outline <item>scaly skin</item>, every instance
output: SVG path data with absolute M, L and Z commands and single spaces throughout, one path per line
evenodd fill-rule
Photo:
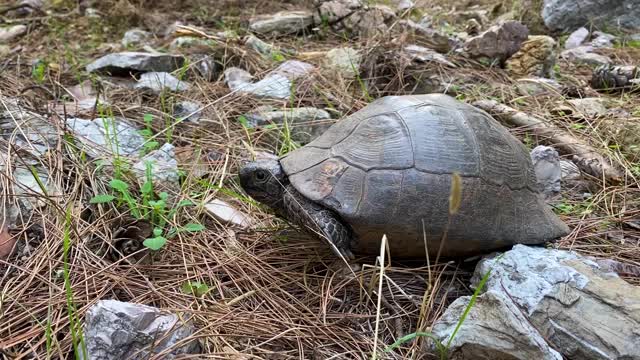
M 283 196 L 283 208 L 281 209 L 285 218 L 306 229 L 318 237 L 327 239 L 333 244 L 332 249 L 340 254 L 349 260 L 355 258 L 351 250 L 351 245 L 353 237 L 351 229 L 346 225 L 342 223 L 334 213 L 322 206 L 302 196 L 292 185 L 288 184 L 285 188 Z

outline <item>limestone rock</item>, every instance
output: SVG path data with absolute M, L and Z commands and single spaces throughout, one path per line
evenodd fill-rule
M 528 78 L 522 78 L 517 80 L 516 86 L 520 94 L 524 96 L 554 95 L 557 95 L 561 90 L 561 85 L 557 81 L 550 79 L 546 78 L 534 77 Z
M 471 38 L 465 42 L 464 48 L 467 53 L 476 58 L 486 58 L 498 60 L 502 62 L 518 51 L 525 40 L 527 40 L 529 33 L 527 28 L 519 22 L 511 20 L 491 27 L 480 35 Z
M 488 291 L 478 297 L 452 342 L 448 354 L 448 359 L 467 360 L 520 359 L 562 360 L 562 356 L 550 347 L 512 301 L 502 293 L 495 291 Z M 455 329 L 471 298 L 470 296 L 465 296 L 455 300 L 435 324 L 432 332 L 445 345 Z
M 538 183 L 542 186 L 543 194 L 548 198 L 557 194 L 560 192 L 561 186 L 562 170 L 560 164 L 560 160 L 558 152 L 554 148 L 547 146 L 540 145 L 531 150 L 531 158 Z
M 596 27 L 601 27 L 606 26 L 628 30 L 640 29 L 640 6 L 638 6 L 637 0 L 623 0 L 613 1 L 591 0 L 544 0 L 542 11 L 542 15 L 545 25 L 552 30 L 571 31 L 583 26 L 592 25 Z
M 371 6 L 363 4 L 361 0 L 320 0 L 316 2 L 316 11 L 314 15 L 314 23 L 321 28 L 324 26 L 329 26 L 335 31 L 343 31 L 357 35 L 366 37 L 371 36 L 377 33 L 386 33 L 391 21 L 395 19 L 395 13 L 391 8 L 381 5 L 375 5 Z
M 215 43 L 211 40 L 198 37 L 190 36 L 180 36 L 172 40 L 168 48 L 173 51 L 190 48 L 197 47 L 207 48 L 212 47 Z
M 139 46 L 143 45 L 150 39 L 152 35 L 148 32 L 140 29 L 132 29 L 125 32 L 121 41 L 122 46 L 126 48 L 130 46 Z
M 554 50 L 556 43 L 554 39 L 548 36 L 540 35 L 529 36 L 528 40 L 523 43 L 519 51 L 509 58 L 506 63 L 507 69 L 513 74 L 519 76 L 534 76 L 551 78 L 556 59 L 556 54 Z
M 516 245 L 500 258 L 494 256 L 483 259 L 478 263 L 472 282 L 476 287 L 481 277 L 492 268 L 486 287 L 487 291 L 495 291 L 503 294 L 517 305 L 528 320 L 549 343 L 553 347 L 568 359 L 640 359 L 640 287 L 633 286 L 619 278 L 617 274 L 605 271 L 594 261 L 573 252 L 520 245 Z
M 327 52 L 326 57 L 326 67 L 339 73 L 343 78 L 355 78 L 359 72 L 361 57 L 355 49 L 348 47 L 336 48 Z
M 198 123 L 201 116 L 200 108 L 202 108 L 201 104 L 196 102 L 190 101 L 181 101 L 175 104 L 173 114 L 177 119 L 184 119 L 184 121 L 194 123 Z
M 87 72 L 116 75 L 129 75 L 130 72 L 172 72 L 184 66 L 185 58 L 181 56 L 165 54 L 156 54 L 140 52 L 123 52 L 109 54 L 102 57 L 87 65 Z
M 412 35 L 414 41 L 424 45 L 429 48 L 441 53 L 446 53 L 454 49 L 459 46 L 459 39 L 453 38 L 440 31 L 427 26 L 423 23 L 416 23 L 411 20 L 398 20 L 398 26 L 402 27 L 405 31 Z
M 308 143 L 322 134 L 333 124 L 330 114 L 324 110 L 311 107 L 290 108 L 282 110 L 267 106 L 260 107 L 245 115 L 250 127 L 261 127 L 272 124 L 281 125 L 286 121 L 291 128 L 293 140 L 304 144 Z
M 82 149 L 93 157 L 99 157 L 106 154 L 110 156 L 116 152 L 123 156 L 135 155 L 141 150 L 145 139 L 138 132 L 136 128 L 129 124 L 126 120 L 118 118 L 99 118 L 92 120 L 88 120 L 77 118 L 68 118 L 66 124 L 83 146 Z
M 292 82 L 308 74 L 314 69 L 313 65 L 303 62 L 295 60 L 289 60 L 284 62 L 277 68 L 265 76 L 262 80 L 255 82 L 251 82 L 253 76 L 244 70 L 233 67 L 226 69 L 224 73 L 225 77 L 225 81 L 232 91 L 236 91 L 250 94 L 260 97 L 267 97 L 287 99 L 290 97 Z
M 313 24 L 313 13 L 306 11 L 284 11 L 269 15 L 264 15 L 253 18 L 250 21 L 249 29 L 254 32 L 262 34 L 289 34 L 299 32 L 309 27 Z
M 586 46 L 581 46 L 563 51 L 560 56 L 560 57 L 576 63 L 583 64 L 600 66 L 599 65 L 609 64 L 611 61 L 607 56 L 601 55 L 593 52 L 594 48 L 588 45 Z
M 138 82 L 135 86 L 135 88 L 149 91 L 157 95 L 161 94 L 166 89 L 174 92 L 178 92 L 187 90 L 191 87 L 188 83 L 180 80 L 168 73 L 164 72 L 148 72 L 142 74 Z
M 91 307 L 86 314 L 86 322 L 84 336 L 87 348 L 87 359 L 94 360 L 148 359 L 166 349 L 173 347 L 171 351 L 163 355 L 162 359 L 174 359 L 180 355 L 199 353 L 199 344 L 194 340 L 176 347 L 174 346 L 190 336 L 195 330 L 191 323 L 183 324 L 176 314 L 163 314 L 160 309 L 140 304 L 129 303 L 112 300 L 101 300 Z M 137 355 L 131 357 L 137 351 Z
M 451 62 L 443 55 L 439 53 L 434 50 L 416 45 L 410 44 L 403 47 L 403 52 L 413 61 L 420 63 L 431 62 L 435 62 L 445 66 L 454 68 L 457 66 Z
M 598 31 L 593 32 L 593 38 L 590 44 L 595 48 L 611 48 L 615 45 L 613 44 L 618 38 L 614 35 Z
M 16 25 L 8 27 L 0 27 L 0 43 L 7 43 L 22 35 L 26 34 L 27 30 L 27 26 L 19 24 L 21 25 Z
M 146 181 L 146 171 L 147 161 L 152 165 L 152 179 L 155 188 L 168 187 L 174 188 L 179 185 L 178 164 L 175 155 L 175 149 L 173 145 L 169 143 L 165 143 L 161 148 L 153 151 L 141 158 L 138 162 L 133 165 L 133 169 L 137 176 L 140 184 L 144 184 Z
M 589 30 L 584 27 L 580 27 L 569 35 L 569 36 L 565 42 L 565 49 L 571 49 L 576 48 L 580 46 L 588 39 L 589 35 Z

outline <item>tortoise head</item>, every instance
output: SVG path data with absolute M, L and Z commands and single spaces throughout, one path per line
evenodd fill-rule
M 279 203 L 283 200 L 284 190 L 284 186 L 288 183 L 286 175 L 282 168 L 278 160 L 259 160 L 247 164 L 239 170 L 240 183 L 245 192 L 253 198 L 258 201 L 273 208 L 277 208 Z

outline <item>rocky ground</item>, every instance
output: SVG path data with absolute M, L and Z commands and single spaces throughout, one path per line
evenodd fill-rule
M 578 12 L 569 2 L 549 0 L 415 1 L 386 0 L 276 1 L 267 0 L 181 1 L 108 1 L 24 0 L 0 5 L 0 141 L 4 224 L 0 232 L 0 355 L 5 359 L 86 357 L 91 359 L 142 358 L 307 359 L 351 358 L 560 359 L 640 359 L 640 188 L 640 98 L 637 91 L 640 78 L 640 9 L 629 0 L 604 7 L 600 1 L 585 1 Z M 383 277 L 376 258 L 360 258 L 348 267 L 322 243 L 302 233 L 244 194 L 237 180 L 238 168 L 248 160 L 282 155 L 312 140 L 337 121 L 385 95 L 444 93 L 489 112 L 528 147 L 546 200 L 572 232 L 545 247 L 520 246 L 489 257 L 416 262 L 387 259 Z

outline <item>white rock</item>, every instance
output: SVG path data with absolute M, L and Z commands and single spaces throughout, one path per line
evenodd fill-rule
M 477 286 L 481 277 L 491 269 L 486 285 L 486 290 L 502 293 L 519 307 L 527 319 L 549 343 L 555 349 L 569 359 L 639 359 L 640 355 L 640 287 L 630 285 L 615 274 L 601 268 L 594 260 L 581 256 L 574 252 L 521 245 L 516 245 L 500 257 L 492 256 L 479 261 L 471 283 Z
M 344 47 L 342 48 L 335 48 L 328 51 L 326 55 L 326 64 L 327 68 L 338 72 L 345 78 L 355 78 L 359 73 L 361 57 L 357 50 L 350 47 Z
M 128 76 L 131 71 L 146 72 L 172 72 L 182 67 L 185 61 L 184 57 L 176 55 L 139 52 L 121 52 L 117 53 L 108 54 L 100 58 L 89 64 L 86 68 L 88 72 L 103 73 L 110 73 L 113 75 L 124 74 Z
M 566 101 L 573 106 L 578 113 L 578 115 L 593 118 L 604 115 L 607 111 L 604 99 L 600 98 L 588 97 L 590 98 L 572 99 Z
M 138 46 L 142 45 L 151 38 L 152 35 L 148 32 L 141 29 L 131 29 L 124 33 L 121 43 L 123 47 Z
M 582 45 L 586 40 L 589 36 L 589 30 L 584 27 L 581 27 L 570 34 L 565 43 L 565 49 L 571 49 L 576 48 Z
M 618 38 L 614 35 L 613 35 L 598 31 L 593 32 L 594 38 L 591 42 L 591 46 L 595 48 L 612 48 L 614 44 L 612 43 Z
M 187 122 L 198 123 L 201 116 L 200 108 L 202 108 L 202 104 L 190 101 L 179 101 L 174 107 L 174 111 L 173 116 L 179 119 L 183 119 Z
M 112 360 L 133 359 L 140 360 L 150 358 L 166 349 L 173 348 L 161 357 L 165 359 L 174 359 L 180 355 L 199 353 L 200 346 L 196 340 L 192 340 L 180 345 L 174 346 L 190 337 L 196 329 L 190 322 L 185 324 L 176 314 L 167 314 L 156 308 L 140 304 L 129 303 L 112 300 L 100 300 L 87 311 L 85 322 L 84 338 L 86 343 L 88 360 Z M 134 352 L 138 354 L 131 357 Z
M 450 67 L 456 67 L 456 65 L 451 62 L 443 55 L 431 49 L 416 45 L 411 44 L 403 47 L 404 53 L 408 55 L 411 60 L 418 62 L 434 62 Z
M 152 166 L 152 181 L 161 185 L 173 185 L 177 186 L 179 184 L 178 163 L 175 157 L 175 147 L 169 143 L 165 143 L 161 148 L 153 151 L 141 158 L 138 162 L 133 165 L 133 168 L 137 175 L 140 183 L 143 184 L 146 182 L 146 168 L 148 161 Z
M 188 36 L 180 36 L 171 41 L 169 48 L 170 50 L 175 51 L 181 49 L 199 46 L 205 47 L 214 45 L 212 41 L 198 37 Z
M 547 146 L 540 145 L 531 150 L 531 158 L 538 183 L 542 186 L 544 195 L 548 197 L 558 194 L 561 189 L 561 183 L 562 171 L 559 161 L 560 161 L 558 152 L 554 148 Z
M 608 64 L 612 61 L 606 56 L 594 53 L 593 52 L 594 48 L 591 46 L 580 46 L 572 49 L 565 50 L 561 53 L 560 57 L 577 63 L 581 63 L 591 65 L 601 65 Z
M 268 97 L 286 99 L 290 98 L 292 82 L 310 73 L 314 69 L 313 65 L 295 60 L 289 60 L 284 62 L 277 68 L 265 76 L 262 80 L 255 82 L 251 82 L 253 76 L 246 71 L 235 67 L 227 68 L 224 73 L 225 77 L 225 81 L 232 91 L 234 91 L 251 94 L 260 97 Z
M 248 35 L 244 40 L 245 44 L 259 53 L 266 56 L 271 55 L 274 49 L 273 45 L 266 42 L 253 35 Z
M 313 24 L 313 13 L 306 11 L 284 11 L 269 15 L 264 15 L 251 19 L 250 22 L 249 29 L 254 32 L 264 34 L 287 34 L 299 32 L 307 28 Z
M 135 86 L 136 89 L 148 90 L 157 95 L 161 94 L 163 90 L 167 89 L 174 92 L 186 91 L 190 88 L 190 84 L 180 80 L 168 73 L 164 72 L 150 72 L 142 74 L 138 82 Z
M 472 307 L 455 337 L 448 352 L 448 358 L 460 360 L 527 359 L 554 360 L 562 360 L 562 356 L 550 347 L 510 299 L 500 292 L 489 291 L 476 298 L 476 302 Z M 435 324 L 432 332 L 442 343 L 446 344 L 453 333 L 472 296 L 465 296 L 455 300 Z
M 77 139 L 84 145 L 83 150 L 93 157 L 100 157 L 106 154 L 111 156 L 115 153 L 126 156 L 137 155 L 140 151 L 144 142 L 144 138 L 139 134 L 137 129 L 122 119 L 116 118 L 99 118 L 92 120 L 88 120 L 77 118 L 68 118 L 66 123 Z
M 264 106 L 253 110 L 252 112 L 245 114 L 250 126 L 254 127 L 272 124 L 281 125 L 286 121 L 291 129 L 293 140 L 306 144 L 319 136 L 327 130 L 333 123 L 330 114 L 324 110 L 311 107 L 290 108 L 286 109 L 279 109 L 268 106 Z
M 250 216 L 238 210 L 230 204 L 226 202 L 219 199 L 215 199 L 204 205 L 205 208 L 213 217 L 222 222 L 232 224 L 238 226 L 242 228 L 246 228 L 250 226 L 252 222 Z
M 26 34 L 27 30 L 27 25 L 15 25 L 13 26 L 0 28 L 0 43 L 9 42 L 22 35 Z

